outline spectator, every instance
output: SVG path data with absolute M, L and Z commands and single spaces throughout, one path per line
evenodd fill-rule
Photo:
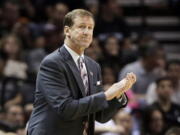
M 160 75 L 154 71 L 159 67 L 159 61 L 165 57 L 164 54 L 165 56 L 163 49 L 160 47 L 156 45 L 150 46 L 152 45 L 148 45 L 140 48 L 141 58 L 140 58 L 136 61 L 132 63 L 128 64 L 120 71 L 119 76 L 119 80 L 128 72 L 134 72 L 137 76 L 137 80 L 136 84 L 132 87 L 133 92 L 134 92 L 139 100 L 139 101 L 143 106 L 145 99 L 145 93 L 146 95 L 148 85 L 150 84 L 158 78 L 161 74 Z
M 109 36 L 105 41 L 103 46 L 102 46 L 104 49 L 104 55 L 105 57 L 103 62 L 102 65 L 106 65 L 111 67 L 114 70 L 115 74 L 116 75 L 117 75 L 119 71 L 121 66 L 120 63 L 121 65 L 120 60 L 120 48 L 121 50 L 120 46 L 118 38 L 117 38 L 114 36 Z M 115 76 L 116 78 L 118 77 L 116 76 Z
M 149 108 L 146 110 L 145 111 L 142 124 L 142 135 L 164 135 L 165 127 L 165 117 L 163 113 L 160 109 L 156 108 L 152 108 L 154 107 L 150 108 Z
M 27 67 L 26 63 L 22 61 L 22 47 L 21 42 L 17 36 L 11 34 L 9 35 L 8 35 L 2 38 L 1 44 L 0 46 L 2 50 L 6 53 L 7 53 L 8 57 L 7 63 L 5 68 L 4 71 L 5 76 L 11 77 L 15 77 L 21 79 L 26 79 L 27 75 L 26 73 Z
M 161 77 L 163 78 L 159 78 L 156 82 L 157 87 L 156 90 L 158 98 L 156 102 L 151 105 L 152 107 L 156 107 L 160 109 L 165 115 L 166 121 L 165 121 L 167 124 L 167 128 L 171 128 L 170 127 L 179 125 L 180 127 L 180 106 L 176 104 L 171 101 L 171 97 L 173 92 L 173 84 L 172 80 L 168 77 Z
M 179 75 L 180 67 L 180 61 L 176 60 L 170 60 L 167 64 L 167 75 L 172 79 L 174 87 L 174 90 L 171 98 L 173 102 L 180 105 L 180 99 L 179 101 L 180 97 L 180 73 Z M 153 83 L 149 85 L 146 96 L 146 100 L 148 104 L 152 104 L 153 102 L 157 101 L 156 87 L 157 87 L 155 82 L 153 82 Z
M 5 111 L 6 113 L 6 119 L 4 121 L 4 126 L 5 124 L 8 128 L 7 127 L 6 132 L 15 132 L 17 128 L 25 125 L 24 120 L 24 113 L 23 108 L 19 105 L 12 105 L 8 107 L 8 109 L 7 107 Z

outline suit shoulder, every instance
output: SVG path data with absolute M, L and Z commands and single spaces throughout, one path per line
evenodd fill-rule
M 46 65 L 49 64 L 47 65 L 52 64 L 54 65 L 54 64 L 58 65 L 56 64 L 61 65 L 60 63 L 62 63 L 62 59 L 58 51 L 59 50 L 55 50 L 55 51 L 49 54 L 42 60 L 41 65 Z
M 86 57 L 87 59 L 90 63 L 99 67 L 100 66 L 99 63 L 98 63 L 94 60 L 91 58 L 87 56 Z

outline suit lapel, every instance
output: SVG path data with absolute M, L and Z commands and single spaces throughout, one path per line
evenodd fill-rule
M 85 91 L 84 85 L 80 75 L 80 73 L 73 59 L 69 53 L 65 48 L 63 45 L 60 49 L 61 54 L 62 52 L 62 58 L 63 56 L 65 60 L 65 64 L 66 62 L 68 66 L 71 71 L 72 71 L 73 75 L 74 76 L 77 83 L 84 98 L 86 96 Z

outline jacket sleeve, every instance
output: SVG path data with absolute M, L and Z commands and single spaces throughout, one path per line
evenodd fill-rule
M 125 93 L 118 99 L 115 98 L 109 101 L 108 102 L 108 107 L 102 110 L 97 112 L 95 116 L 96 116 L 95 119 L 99 122 L 103 123 L 108 121 L 118 112 L 120 108 L 122 108 L 126 106 L 128 102 L 128 98 Z M 98 77 L 99 78 L 97 79 L 102 80 L 101 77 L 101 69 L 99 65 L 98 67 L 98 71 L 99 69 L 98 74 L 99 72 Z M 102 89 L 99 91 L 104 91 L 101 85 L 100 89 Z
M 37 78 L 37 88 L 43 95 L 43 96 L 47 102 L 60 117 L 65 120 L 73 120 L 79 118 L 77 117 L 87 116 L 88 114 L 97 112 L 108 107 L 108 103 L 105 98 L 104 92 L 100 92 L 86 97 L 81 98 L 76 100 L 72 98 L 70 90 L 68 87 L 68 83 L 64 72 L 65 72 L 63 68 L 63 63 L 61 63 L 61 65 L 58 64 L 54 61 L 47 59 L 45 59 L 42 63 Z

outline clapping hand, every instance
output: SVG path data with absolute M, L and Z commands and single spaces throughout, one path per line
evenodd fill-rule
M 126 77 L 122 80 L 119 82 L 118 83 L 119 87 L 123 88 L 119 91 L 119 92 L 116 97 L 118 98 L 125 92 L 131 88 L 136 81 L 136 75 L 135 74 L 131 72 L 132 73 L 127 73 Z
M 136 81 L 136 76 L 135 74 L 131 72 L 132 73 L 127 73 L 126 77 L 120 81 L 116 83 L 113 84 L 105 93 L 106 99 L 109 100 L 113 99 L 115 97 L 119 98 L 122 94 L 131 88 L 132 86 Z

